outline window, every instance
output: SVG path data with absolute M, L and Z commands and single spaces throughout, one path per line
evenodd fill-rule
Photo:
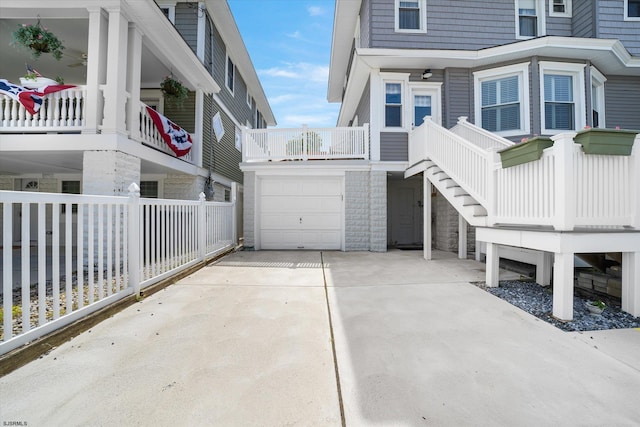
M 140 181 L 140 196 L 144 198 L 158 198 L 159 194 L 158 190 L 159 186 L 158 185 L 158 181 Z
M 474 82 L 475 92 L 474 96 L 476 124 L 489 131 L 505 136 L 512 136 L 530 133 L 529 105 L 529 62 L 500 68 L 480 71 L 474 73 Z
M 229 56 L 227 56 L 226 77 L 226 85 L 229 90 L 232 94 L 234 93 L 235 73 L 235 66 L 233 62 Z
M 231 200 L 231 193 L 230 189 L 226 188 L 224 190 L 224 201 L 226 202 L 230 202 Z
M 549 0 L 549 16 L 560 17 L 572 17 L 572 0 Z
M 262 128 L 262 116 L 260 112 L 256 109 L 254 119 L 254 128 L 258 129 Z
M 592 127 L 597 128 L 606 128 L 605 117 L 604 88 L 604 86 L 606 79 L 598 70 L 591 66 L 591 96 L 592 118 Z
M 247 89 L 246 98 L 246 102 L 250 109 L 252 107 L 253 100 L 249 92 L 248 87 Z
M 385 83 L 385 127 L 402 127 L 402 83 Z
M 544 3 L 539 0 L 516 0 L 516 32 L 517 38 L 531 38 L 544 35 Z
M 175 25 L 175 8 L 176 2 L 159 2 L 158 5 L 159 7 L 170 22 Z
M 586 117 L 584 109 L 585 92 L 584 85 L 584 64 L 556 63 L 540 61 L 541 87 L 541 107 L 542 133 L 547 134 L 555 134 L 567 130 L 574 130 L 582 128 L 586 123 Z
M 624 10 L 625 14 L 624 19 L 633 21 L 636 20 L 640 20 L 640 0 L 625 0 Z
M 81 194 L 81 190 L 80 181 L 61 181 L 61 193 L 66 194 Z M 72 214 L 77 214 L 78 206 L 77 204 L 72 204 Z M 63 215 L 66 211 L 66 205 L 62 203 L 61 208 L 61 212 Z
M 416 127 L 420 126 L 424 121 L 424 117 L 432 115 L 432 98 L 428 95 L 414 94 L 413 100 L 414 104 L 414 124 Z
M 235 129 L 235 148 L 239 151 L 243 151 L 241 150 L 242 146 L 242 133 L 239 127 L 236 126 Z
M 395 30 L 401 32 L 426 32 L 426 0 L 415 0 L 409 1 L 399 0 L 395 0 Z

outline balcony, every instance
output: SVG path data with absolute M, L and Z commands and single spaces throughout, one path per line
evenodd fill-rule
M 243 134 L 243 162 L 295 161 L 322 160 L 369 160 L 369 128 L 366 123 L 363 127 L 316 128 L 264 129 L 244 129 Z

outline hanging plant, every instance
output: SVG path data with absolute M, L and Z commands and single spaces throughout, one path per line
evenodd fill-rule
M 46 27 L 42 27 L 39 20 L 35 25 L 27 24 L 22 24 L 16 31 L 12 33 L 13 39 L 13 45 L 17 44 L 28 48 L 31 52 L 34 58 L 38 58 L 44 53 L 50 53 L 57 60 L 61 59 L 65 48 L 60 40 L 51 32 Z
M 178 106 L 181 106 L 188 96 L 188 89 L 179 81 L 173 78 L 173 75 L 169 75 L 163 80 L 160 85 L 162 92 L 168 101 Z

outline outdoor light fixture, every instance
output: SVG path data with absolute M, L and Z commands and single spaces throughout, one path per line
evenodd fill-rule
M 433 76 L 432 75 L 431 69 L 426 69 L 422 75 L 422 79 L 426 80 L 427 79 L 428 79 Z

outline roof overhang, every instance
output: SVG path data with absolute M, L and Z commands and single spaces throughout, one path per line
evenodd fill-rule
M 351 48 L 356 26 L 357 20 L 361 6 L 361 0 L 336 0 L 331 50 L 329 75 L 328 90 L 328 98 L 329 102 L 340 102 L 347 68 L 348 68 Z
M 233 61 L 239 71 L 256 103 L 257 107 L 270 127 L 277 124 L 273 113 L 258 77 L 254 66 L 251 60 L 246 47 L 235 22 L 234 18 L 228 5 L 227 1 L 213 0 L 204 0 L 211 17 L 227 48 L 227 52 Z

